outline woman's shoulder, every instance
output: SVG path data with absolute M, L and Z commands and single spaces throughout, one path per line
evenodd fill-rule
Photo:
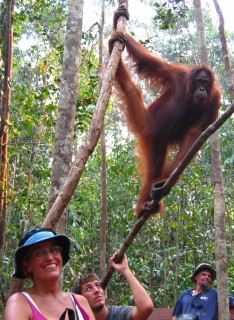
M 83 319 L 88 320 L 95 319 L 95 318 L 87 300 L 84 296 L 78 294 L 72 293 L 72 295 L 74 299 L 82 314 L 83 318 Z
M 87 301 L 87 299 L 83 296 L 78 294 L 72 293 L 73 297 L 80 303 L 86 303 Z
M 14 319 L 14 317 L 18 319 L 30 319 L 31 313 L 31 309 L 27 301 L 22 293 L 19 292 L 12 294 L 8 299 L 6 304 L 4 320 L 5 319 Z
M 85 309 L 88 307 L 89 308 L 90 308 L 89 304 L 87 300 L 84 296 L 78 294 L 72 293 L 72 297 L 73 296 L 75 300 L 78 304 L 79 305 Z
M 22 292 L 17 292 L 13 294 L 8 298 L 7 303 L 15 302 L 19 301 L 20 302 L 25 301 L 26 303 L 26 300 Z
M 27 308 L 30 309 L 29 306 L 28 302 L 24 294 L 20 292 L 15 292 L 17 293 L 12 294 L 7 300 L 6 306 L 11 308 L 20 309 L 22 308 L 27 309 Z

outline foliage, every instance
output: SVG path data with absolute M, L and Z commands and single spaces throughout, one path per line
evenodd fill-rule
M 63 50 L 64 33 L 67 5 L 64 1 L 32 1 L 22 0 L 17 2 L 17 13 L 15 17 L 14 73 L 12 85 L 12 93 L 9 151 L 8 223 L 5 256 L 1 266 L 2 281 L 1 290 L 4 294 L 2 298 L 4 304 L 10 284 L 13 267 L 13 254 L 19 240 L 27 229 L 36 226 L 40 226 L 47 212 L 53 151 L 55 121 L 56 121 Z M 156 306 L 172 306 L 181 291 L 191 286 L 189 276 L 194 267 L 202 261 L 214 263 L 215 258 L 213 212 L 213 186 L 209 143 L 207 142 L 197 156 L 185 171 L 181 179 L 165 199 L 166 211 L 163 216 L 157 215 L 147 222 L 127 252 L 131 268 L 150 293 Z M 135 141 L 128 131 L 114 95 L 106 114 L 108 213 L 107 238 L 107 260 L 122 244 L 136 220 L 133 211 L 138 196 L 141 180 L 136 168 Z M 99 273 L 101 197 L 101 180 L 100 176 L 101 160 L 100 146 L 98 146 L 88 161 L 80 182 L 70 203 L 67 233 L 72 239 L 72 258 L 66 266 L 64 274 L 64 290 L 70 290 L 76 275 L 91 272 Z M 97 29 L 95 24 L 91 30 L 83 33 L 82 46 L 82 58 L 77 110 L 74 152 L 78 149 L 83 136 L 87 130 L 98 98 L 97 47 Z M 154 35 L 143 41 L 154 53 L 171 62 L 180 62 L 186 64 L 192 64 L 198 62 L 197 45 L 197 35 L 194 28 L 193 11 L 189 9 L 186 14 L 173 22 L 174 28 L 166 31 L 158 30 L 158 26 L 154 24 Z M 231 223 L 234 218 L 233 191 L 233 117 L 222 126 L 220 131 L 227 210 L 231 220 L 227 228 L 227 239 L 229 275 L 233 279 Z M 226 106 L 232 101 L 227 91 L 227 84 L 217 28 L 213 23 L 208 11 L 204 11 L 208 49 L 211 64 L 221 80 Z M 133 304 L 128 286 L 119 275 L 115 274 L 108 285 L 108 299 L 110 303 L 121 304 Z M 231 59 L 233 61 L 233 34 L 228 34 Z M 152 100 L 146 89 L 145 95 L 147 101 Z M 233 284 L 231 279 L 230 284 L 233 291 Z
M 159 29 L 166 30 L 173 29 L 179 17 L 180 18 L 185 18 L 188 8 L 185 4 L 185 0 L 167 0 L 163 2 L 154 2 L 153 7 L 155 7 L 156 16 L 153 19 L 155 22 L 159 27 Z
M 98 93 L 98 85 L 99 87 L 97 70 L 98 60 L 96 55 L 97 45 L 97 30 L 92 29 L 87 32 L 83 32 L 82 37 L 82 64 L 80 70 L 79 93 L 77 101 L 77 109 L 76 126 L 77 132 L 86 132 L 92 116 L 94 108 L 97 103 Z

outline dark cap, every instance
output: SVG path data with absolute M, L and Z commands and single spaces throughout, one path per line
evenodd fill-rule
M 215 280 L 216 276 L 216 271 L 211 267 L 212 266 L 206 263 L 202 263 L 198 265 L 191 276 L 190 275 L 190 279 L 195 283 L 196 282 L 195 280 L 195 276 L 196 278 L 197 274 L 203 270 L 208 270 L 211 274 L 212 283 Z
M 27 232 L 23 239 L 19 242 L 19 246 L 15 253 L 14 259 L 15 269 L 14 275 L 12 276 L 21 279 L 29 278 L 24 272 L 22 268 L 22 263 L 29 248 L 34 244 L 43 242 L 49 240 L 55 240 L 56 244 L 62 247 L 62 253 L 61 253 L 63 261 L 63 266 L 69 261 L 70 257 L 70 250 L 71 244 L 70 240 L 66 235 L 58 234 L 50 229 L 44 228 L 36 228 Z

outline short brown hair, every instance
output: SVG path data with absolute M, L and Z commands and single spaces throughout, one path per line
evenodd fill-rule
M 74 284 L 73 288 L 73 292 L 77 294 L 82 294 L 82 286 L 87 283 L 91 281 L 98 281 L 100 284 L 100 280 L 99 277 L 95 274 L 88 274 L 84 276 L 78 276 L 75 281 Z

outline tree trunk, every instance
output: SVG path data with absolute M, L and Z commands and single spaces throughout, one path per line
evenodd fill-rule
M 69 0 L 68 17 L 64 50 L 62 74 L 59 105 L 55 136 L 55 145 L 51 183 L 50 198 L 48 207 L 51 208 L 69 173 L 71 165 L 75 118 L 77 98 L 78 86 L 78 74 L 81 61 L 81 43 L 82 33 L 83 11 L 83 0 Z M 56 226 L 56 231 L 64 233 L 66 229 L 67 217 L 67 211 L 66 208 Z
M 226 74 L 228 79 L 229 86 L 228 84 L 230 94 L 233 96 L 234 96 L 234 91 L 233 74 L 231 66 L 230 61 L 227 43 L 224 27 L 224 20 L 223 15 L 221 9 L 217 0 L 213 0 L 219 19 L 219 31 L 220 39 L 222 47 L 222 51 L 223 51 Z
M 162 242 L 163 250 L 163 285 L 163 293 L 164 291 L 163 298 L 163 306 L 167 306 L 167 279 L 168 261 L 166 248 L 167 240 L 166 242 L 165 225 L 165 220 L 162 216 L 162 234 L 163 238 Z
M 218 292 L 218 298 L 219 320 L 229 320 L 230 318 L 229 314 L 228 299 L 229 292 L 228 287 L 227 264 L 226 238 L 225 229 L 225 201 L 223 180 L 222 171 L 222 166 L 221 157 L 219 136 L 216 131 L 210 138 L 212 155 L 213 182 L 214 184 L 214 221 L 215 233 L 216 255 L 217 286 Z M 208 57 L 206 45 L 201 5 L 201 0 L 193 0 L 194 4 L 195 12 L 195 17 L 197 25 L 198 37 L 198 41 L 200 53 L 201 61 L 202 64 L 208 65 Z
M 229 92 L 232 97 L 234 96 L 234 91 L 233 74 L 231 65 L 230 60 L 227 42 L 224 26 L 224 20 L 221 8 L 217 0 L 213 0 L 216 11 L 219 18 L 219 30 L 220 40 L 222 48 L 226 73 L 228 80 L 228 86 Z M 229 231 L 230 241 L 232 253 L 232 263 L 234 259 L 233 233 L 232 235 L 232 223 L 229 210 L 227 210 L 227 218 L 229 227 Z M 216 222 L 219 223 L 219 221 Z M 226 285 L 226 283 L 223 284 Z
M 109 99 L 114 79 L 119 62 L 121 53 L 123 50 L 123 45 L 116 41 L 113 50 L 107 66 L 105 70 L 104 76 L 97 105 L 95 109 L 86 140 L 83 145 L 81 145 L 77 154 L 69 175 L 68 176 L 62 188 L 42 225 L 44 227 L 48 227 L 53 228 L 59 219 L 70 200 L 73 194 L 83 172 L 86 162 L 96 146 L 100 136 L 103 126 L 105 112 Z M 122 18 L 118 23 L 121 30 L 125 28 L 126 18 Z M 127 1 L 119 1 L 122 3 L 127 5 Z
M 219 320 L 230 320 L 229 309 L 229 303 L 228 299 L 229 295 L 228 279 L 227 260 L 226 238 L 225 225 L 226 227 L 225 210 L 225 199 L 223 181 L 222 168 L 221 161 L 220 142 L 218 133 L 215 133 L 211 139 L 212 157 L 213 178 L 215 186 L 214 207 L 214 222 L 215 232 L 216 254 L 216 262 L 217 280 L 218 298 Z
M 107 209 L 107 192 L 106 171 L 106 154 L 105 133 L 105 126 L 103 126 L 102 134 L 101 134 L 102 166 L 102 174 L 101 178 L 102 190 L 102 212 L 101 216 L 100 237 L 100 277 L 103 278 L 106 272 L 106 239 L 107 219 L 107 214 L 108 216 Z
M 7 172 L 8 164 L 8 146 L 9 130 L 10 112 L 9 114 L 11 99 L 11 87 L 10 85 L 12 77 L 13 44 L 13 24 L 14 4 L 14 0 L 6 1 L 7 5 L 5 15 L 6 26 L 5 31 L 3 42 L 3 78 L 2 87 L 0 91 L 0 108 L 1 112 L 0 117 L 1 117 L 0 130 L 0 150 L 1 154 L 0 159 L 0 223 L 0 266 L 2 261 L 4 255 L 5 249 L 6 228 L 7 222 L 7 194 L 8 176 Z M 1 275 L 0 280 L 1 282 Z
M 107 177 L 106 170 L 106 154 L 105 131 L 105 125 L 103 125 L 103 129 L 101 135 L 101 147 L 102 161 L 101 172 L 102 200 L 102 212 L 101 216 L 100 237 L 100 278 L 104 277 L 106 270 L 106 238 L 107 216 L 107 188 L 106 175 Z M 102 3 L 101 22 L 99 28 L 99 77 L 100 89 L 101 87 L 101 72 L 103 61 L 102 56 L 103 58 L 103 32 L 105 13 L 105 1 L 103 0 Z
M 173 270 L 175 270 L 175 274 L 174 291 L 174 304 L 175 304 L 178 298 L 178 289 L 179 285 L 178 280 L 178 274 L 180 266 L 180 259 L 179 254 L 180 250 L 179 241 L 179 236 L 181 232 L 181 208 L 183 208 L 183 201 L 184 195 L 183 197 L 184 189 L 183 185 L 182 184 L 181 191 L 180 200 L 180 204 L 178 207 L 177 215 L 175 219 L 176 219 L 176 237 L 175 241 L 176 249 L 176 257 Z

